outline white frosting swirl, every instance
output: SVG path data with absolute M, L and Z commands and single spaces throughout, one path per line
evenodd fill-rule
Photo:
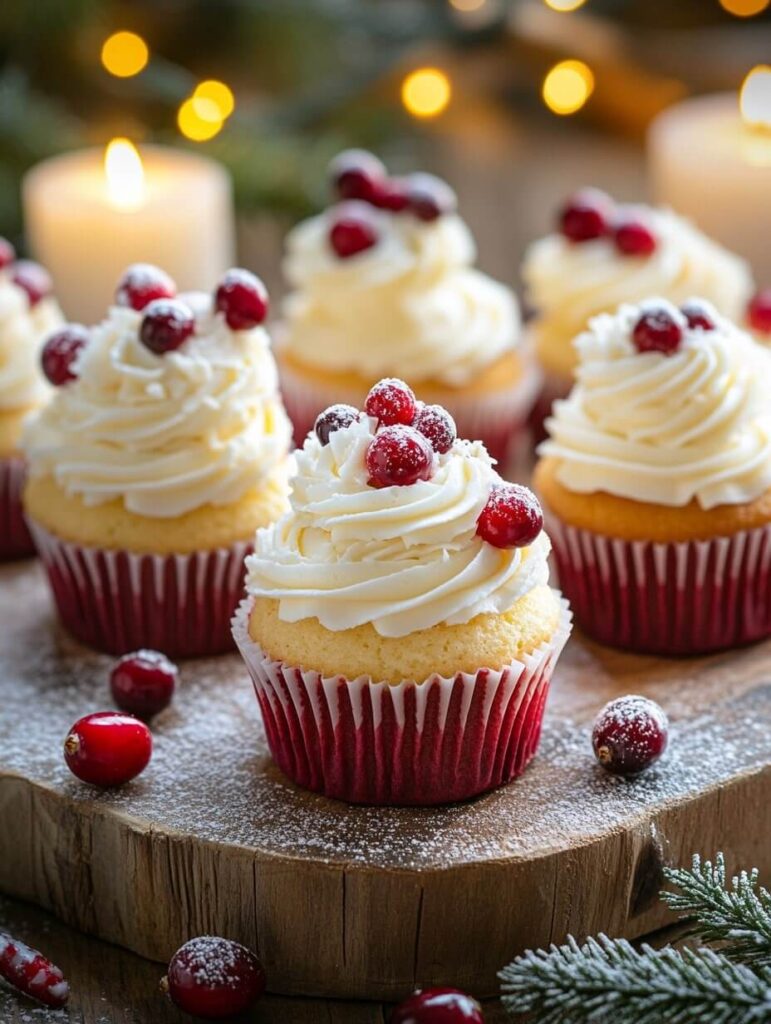
M 13 282 L 8 271 L 0 272 L 0 411 L 19 410 L 41 405 L 48 398 L 49 389 L 40 369 L 40 352 L 46 337 L 64 321 L 56 300 L 48 297 L 31 306 L 26 291 Z
M 284 304 L 285 321 L 281 342 L 287 352 L 307 364 L 335 372 L 355 372 L 369 380 L 408 372 L 410 381 L 435 380 L 461 387 L 519 342 L 520 321 L 517 301 L 510 290 L 471 266 L 476 256 L 475 244 L 466 224 L 456 215 L 445 215 L 428 224 L 406 213 L 393 214 L 372 209 L 379 240 L 372 248 L 344 260 L 335 255 L 327 239 L 334 209 L 298 225 L 289 235 L 285 271 L 293 290 Z
M 311 434 L 297 457 L 298 472 L 291 497 L 291 509 L 279 522 L 257 532 L 255 554 L 247 558 L 247 588 L 250 594 L 279 600 L 279 617 L 288 623 L 315 617 L 325 628 L 339 632 L 369 622 L 381 636 L 398 637 L 437 625 L 466 623 L 481 613 L 502 613 L 535 587 L 547 583 L 550 542 L 543 531 L 530 547 L 500 550 L 476 536 L 476 522 L 494 484 L 501 483 L 482 444 L 457 440 L 448 453 L 437 457 L 432 478 L 409 486 L 368 487 L 365 455 L 377 423 L 363 415 L 358 422 L 332 434 L 325 447 Z
M 664 300 L 652 299 L 639 306 L 622 306 L 615 315 L 604 314 L 591 320 L 589 330 L 576 339 L 579 361 L 576 386 L 566 400 L 555 403 L 553 416 L 546 424 L 551 438 L 542 444 L 538 453 L 558 458 L 557 479 L 570 490 L 581 493 L 604 492 L 639 501 L 678 507 L 696 500 L 705 510 L 721 504 L 744 504 L 762 495 L 771 485 L 771 354 L 707 305 L 716 324 L 716 330 L 688 329 L 684 317 Z M 681 345 L 673 355 L 638 352 L 630 336 L 645 308 L 666 308 L 684 330 Z
M 177 350 L 158 357 L 138 340 L 142 314 L 125 307 L 112 307 L 106 320 L 92 329 L 89 342 L 77 359 L 78 379 L 56 391 L 50 404 L 27 426 L 23 442 L 33 476 L 52 475 L 62 488 L 91 506 L 121 498 L 127 510 L 148 517 L 172 518 L 207 504 L 224 505 L 237 501 L 287 460 L 291 429 L 278 394 L 277 373 L 264 328 L 232 332 L 220 314 L 213 314 L 208 297 L 192 296 L 189 303 L 196 313 L 196 333 Z

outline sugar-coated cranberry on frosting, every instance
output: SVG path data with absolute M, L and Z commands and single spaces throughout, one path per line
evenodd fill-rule
M 761 335 L 767 334 L 771 336 L 771 288 L 764 288 L 757 292 L 750 301 L 747 308 L 747 322 L 750 328 Z
M 115 304 L 129 307 L 140 312 L 153 300 L 165 298 L 169 299 L 174 297 L 177 291 L 175 283 L 167 273 L 155 265 L 144 263 L 134 263 L 125 270 L 118 283 L 115 295 Z
M 152 301 L 144 310 L 144 314 L 140 329 L 140 337 L 144 345 L 158 356 L 179 348 L 195 331 L 195 317 L 191 309 L 185 304 L 177 300 L 169 299 L 158 299 Z
M 375 384 L 370 390 L 365 401 L 365 410 L 368 415 L 377 419 L 380 425 L 389 425 L 398 424 L 411 425 L 417 412 L 416 399 L 413 390 L 403 381 L 397 378 L 384 378 Z
M 360 412 L 352 406 L 343 403 L 339 403 L 332 406 L 323 411 L 317 416 L 314 427 L 315 433 L 322 445 L 328 444 L 331 434 L 340 429 L 349 426 L 358 419 Z
M 71 323 L 66 325 L 48 337 L 42 350 L 41 357 L 41 363 L 43 372 L 49 382 L 56 387 L 62 386 L 77 378 L 73 366 L 81 351 L 88 342 L 88 331 L 83 325 Z
M 366 462 L 370 484 L 375 487 L 407 486 L 430 478 L 433 465 L 433 449 L 427 438 L 414 428 L 399 423 L 379 429 L 369 446 L 366 455 Z
M 614 205 L 612 199 L 599 189 L 585 188 L 576 193 L 566 201 L 559 213 L 559 224 L 561 232 L 568 240 L 579 243 L 603 237 L 609 233 L 614 215 Z
M 26 293 L 31 307 L 35 306 L 45 298 L 51 295 L 53 290 L 53 283 L 48 271 L 39 264 L 30 260 L 18 260 L 11 267 L 11 280 Z
M 269 306 L 268 291 L 261 279 L 249 271 L 242 268 L 231 268 L 224 276 L 216 288 L 214 302 L 216 310 L 223 314 L 229 327 L 234 330 L 247 330 L 262 324 L 267 317 Z
M 683 331 L 681 325 L 671 311 L 664 306 L 648 305 L 642 313 L 634 326 L 632 335 L 635 346 L 639 352 L 658 352 L 664 355 L 670 355 L 677 351 L 683 338 Z
M 377 223 L 366 204 L 354 200 L 341 204 L 330 211 L 330 221 L 328 233 L 329 244 L 338 258 L 345 259 L 355 256 L 375 246 L 379 239 Z

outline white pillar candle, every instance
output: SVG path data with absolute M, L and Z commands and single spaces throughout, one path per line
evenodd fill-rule
M 27 238 L 32 253 L 52 274 L 58 298 L 68 319 L 90 323 L 100 320 L 112 299 L 117 280 L 128 263 L 153 262 L 168 272 L 181 290 L 210 289 L 234 260 L 234 216 L 230 176 L 222 165 L 207 158 L 166 147 L 146 146 L 139 152 L 126 140 L 115 140 L 107 150 L 85 150 L 54 157 L 29 170 L 23 182 L 23 200 Z

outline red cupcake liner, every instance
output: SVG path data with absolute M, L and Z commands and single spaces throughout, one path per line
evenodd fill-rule
M 658 543 L 613 539 L 551 519 L 547 523 L 562 590 L 571 603 L 577 625 L 595 639 L 610 646 L 641 653 L 664 655 L 695 655 L 746 644 L 771 636 L 771 525 L 705 541 Z
M 570 632 L 570 610 L 563 600 L 559 626 L 551 641 L 499 671 L 482 668 L 474 674 L 460 673 L 451 678 L 435 675 L 421 683 L 407 682 L 396 685 L 374 682 L 366 675 L 353 680 L 289 666 L 272 658 L 248 636 L 250 598 L 242 603 L 233 621 L 234 637 L 251 676 L 261 710 L 271 754 L 281 770 L 298 785 L 346 802 L 385 805 L 432 805 L 467 799 L 506 783 L 523 772 L 537 750 L 551 674 Z
M 29 522 L 41 560 L 45 568 L 61 622 L 75 638 L 89 646 L 111 654 L 121 654 L 141 648 L 157 649 L 171 657 L 198 657 L 223 653 L 235 648 L 229 623 L 243 595 L 244 559 L 252 549 L 249 542 L 239 542 L 228 548 L 183 555 L 152 555 L 87 547 L 61 540 L 34 521 Z
M 13 457 L 0 460 L 0 561 L 8 561 L 32 556 L 35 552 L 34 543 L 26 524 L 22 509 L 22 493 L 26 477 L 26 467 L 23 459 Z

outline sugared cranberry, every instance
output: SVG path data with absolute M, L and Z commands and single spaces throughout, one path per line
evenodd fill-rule
M 694 300 L 686 303 L 680 307 L 680 311 L 685 316 L 689 328 L 710 331 L 715 329 L 716 325 L 708 309 L 702 304 Z
M 433 221 L 444 215 L 454 212 L 457 207 L 457 198 L 453 189 L 443 180 L 433 175 L 425 173 L 416 173 L 409 176 L 407 180 L 408 208 L 418 219 L 427 222 Z
M 128 267 L 118 283 L 115 295 L 115 301 L 117 305 L 131 308 L 140 312 L 153 300 L 164 298 L 173 298 L 176 294 L 176 285 L 169 275 L 155 265 L 144 263 L 137 263 Z
M 433 450 L 428 439 L 412 427 L 399 424 L 383 427 L 371 441 L 366 454 L 366 464 L 369 475 L 369 485 L 376 487 L 399 486 L 411 485 L 420 480 L 429 480 L 433 465 Z
M 0 235 L 0 269 L 3 269 L 13 263 L 16 257 L 15 247 L 6 239 Z
M 122 785 L 140 774 L 148 764 L 152 753 L 152 738 L 149 730 L 143 722 L 133 716 L 113 711 L 104 711 L 85 716 L 74 724 L 65 740 L 64 751 L 65 761 L 72 772 L 82 781 L 104 788 Z
M 766 288 L 761 290 L 753 297 L 748 306 L 747 311 L 747 320 L 751 328 L 759 333 L 767 333 L 771 334 L 771 288 Z
M 406 181 L 398 178 L 386 178 L 374 186 L 370 200 L 374 206 L 396 213 L 404 211 L 409 205 L 408 187 Z
M 402 380 L 395 378 L 386 378 L 381 380 L 370 389 L 365 402 L 365 410 L 368 415 L 378 419 L 379 425 L 412 424 L 417 411 L 415 395 L 410 387 Z
M 234 330 L 246 330 L 262 324 L 267 317 L 269 301 L 267 289 L 261 279 L 249 271 L 241 268 L 233 268 L 226 273 L 215 292 L 215 309 L 224 314 L 228 326 Z
M 666 309 L 647 309 L 636 323 L 633 330 L 633 341 L 639 352 L 658 352 L 664 355 L 672 355 L 677 351 L 682 340 L 682 330 L 680 326 Z
M 543 528 L 543 513 L 539 502 L 533 492 L 526 487 L 518 484 L 506 483 L 493 489 L 477 521 L 477 533 L 484 541 L 498 548 L 524 547 L 533 543 Z
M 13 282 L 27 293 L 30 306 L 34 306 L 52 292 L 53 288 L 52 279 L 46 270 L 38 263 L 28 260 L 19 260 L 12 266 L 11 278 Z
M 603 237 L 609 232 L 613 211 L 613 203 L 609 196 L 597 189 L 583 189 L 572 196 L 563 207 L 559 215 L 560 230 L 564 237 L 573 242 L 579 243 Z
M 57 331 L 48 338 L 42 350 L 41 357 L 41 363 L 44 374 L 51 384 L 57 387 L 62 386 L 75 379 L 77 375 L 73 371 L 72 366 L 78 354 L 88 342 L 88 331 L 82 324 L 69 324 Z
M 424 405 L 419 408 L 412 425 L 430 441 L 435 452 L 442 454 L 449 451 L 457 436 L 457 430 L 455 422 L 450 413 L 440 405 Z
M 485 1024 L 481 1006 L 476 1000 L 460 990 L 451 988 L 435 988 L 416 992 L 395 1009 L 390 1017 L 391 1024 Z
M 169 299 L 157 299 L 146 307 L 140 330 L 140 337 L 143 344 L 151 351 L 158 355 L 177 349 L 195 332 L 195 318 L 193 312 L 185 305 L 177 300 Z
M 178 678 L 178 670 L 176 665 L 160 652 L 149 650 L 141 650 L 123 656 L 112 669 L 110 676 L 110 685 L 113 698 L 121 709 L 140 718 L 147 719 L 159 713 L 169 705 L 172 699 Z
M 261 963 L 251 951 L 237 942 L 213 936 L 200 936 L 187 942 L 172 956 L 166 977 L 161 981 L 161 988 L 183 1012 L 205 1019 L 218 1019 L 238 1015 L 249 1009 L 265 991 L 265 975 Z
M 594 723 L 592 734 L 592 743 L 595 755 L 602 766 L 611 773 L 622 775 L 633 775 L 642 772 L 659 759 L 666 749 L 668 738 L 668 719 L 662 708 L 650 699 L 636 695 L 620 697 L 610 702 L 601 710 Z
M 332 160 L 329 166 L 330 179 L 337 194 L 343 199 L 358 199 L 371 202 L 377 188 L 387 177 L 385 166 L 374 154 L 362 149 L 350 149 L 342 152 Z
M 329 242 L 336 255 L 343 260 L 374 247 L 378 241 L 378 231 L 371 214 L 371 208 L 364 203 L 353 201 L 337 206 L 329 231 Z
M 615 226 L 614 237 L 616 248 L 625 255 L 636 256 L 647 256 L 653 253 L 657 246 L 656 238 L 651 228 L 639 218 L 631 218 L 623 220 Z
M 340 403 L 332 406 L 320 413 L 316 419 L 314 427 L 315 432 L 322 446 L 327 446 L 332 433 L 349 426 L 359 418 L 359 411 L 352 406 Z

